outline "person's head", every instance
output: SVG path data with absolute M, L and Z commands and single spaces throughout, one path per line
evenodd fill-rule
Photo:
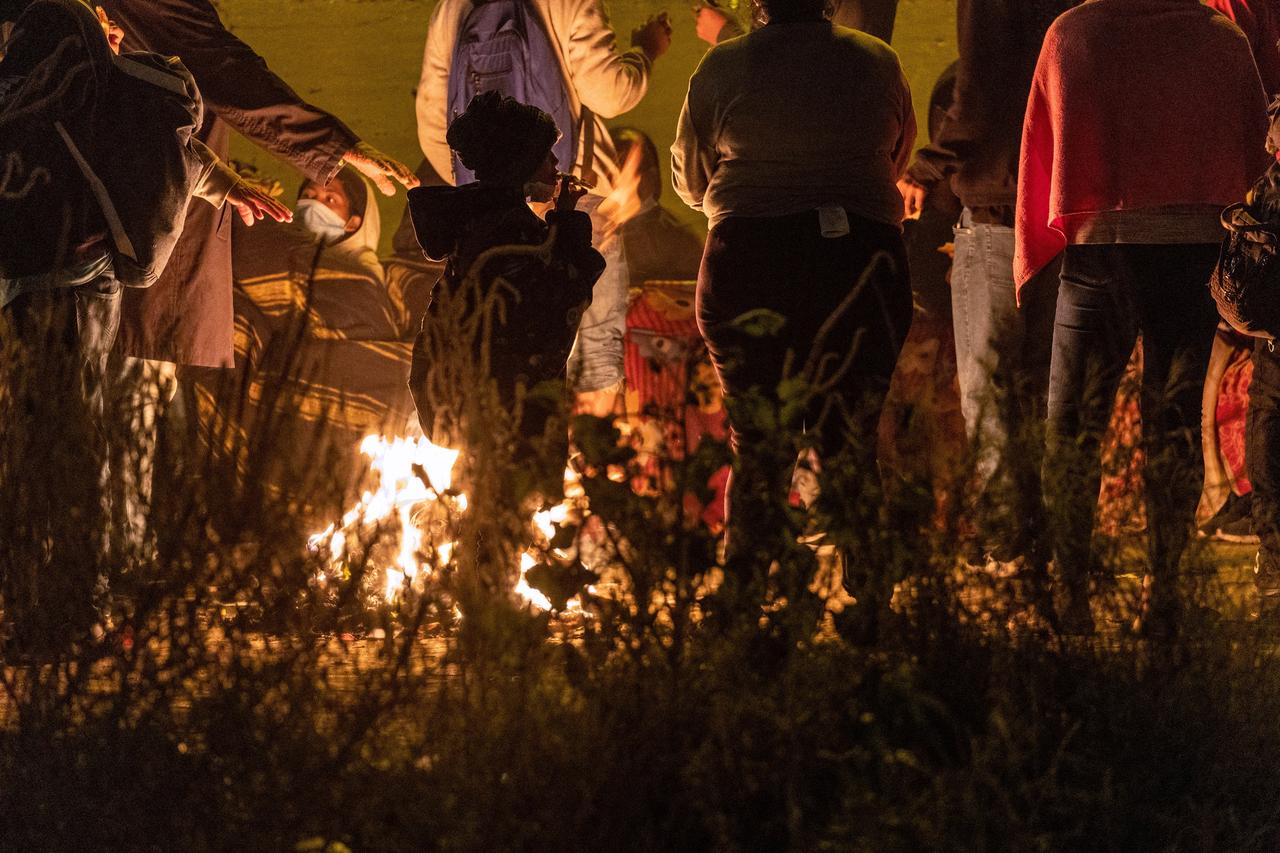
M 638 147 L 640 160 L 638 166 L 639 184 L 637 188 L 637 194 L 641 202 L 657 201 L 661 198 L 662 182 L 659 157 L 656 146 L 650 137 L 638 128 L 630 127 L 617 127 L 609 130 L 620 160 L 624 164 Z
M 832 10 L 832 0 L 752 0 L 752 13 L 754 22 L 758 27 L 774 23 L 784 23 L 829 18 Z
M 333 244 L 355 233 L 363 223 L 369 200 L 367 187 L 357 174 L 348 169 L 343 169 L 327 185 L 306 179 L 300 188 L 295 213 L 295 221 L 328 243 Z
M 465 167 L 475 173 L 478 183 L 521 188 L 536 200 L 548 200 L 556 185 L 558 163 L 551 149 L 560 136 L 553 119 L 541 110 L 495 92 L 485 92 L 474 97 L 465 111 L 449 125 L 445 138 Z

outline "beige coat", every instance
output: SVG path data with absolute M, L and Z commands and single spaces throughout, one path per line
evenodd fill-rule
M 596 194 L 606 195 L 617 172 L 616 154 L 603 120 L 629 111 L 644 97 L 648 87 L 651 62 L 638 47 L 620 52 L 601 0 L 531 0 L 531 5 L 537 10 L 559 55 L 573 110 L 578 113 L 584 105 L 595 114 L 593 169 L 597 178 Z M 439 0 L 430 20 L 416 104 L 418 136 L 423 152 L 435 171 L 454 184 L 452 156 L 446 141 L 449 72 L 459 28 L 472 6 L 471 0 Z M 582 150 L 574 158 L 574 172 L 581 175 Z M 579 140 L 580 149 L 584 142 L 583 133 Z

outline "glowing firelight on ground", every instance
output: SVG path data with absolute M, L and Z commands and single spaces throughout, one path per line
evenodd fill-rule
M 459 451 L 435 445 L 424 437 L 386 437 L 370 434 L 360 444 L 360 452 L 370 460 L 370 470 L 377 480 L 377 488 L 363 493 L 359 501 L 336 523 L 309 537 L 308 546 L 314 552 L 328 551 L 330 566 L 340 567 L 348 556 L 348 546 L 362 540 L 361 534 L 388 524 L 395 543 L 394 558 L 389 564 L 374 566 L 384 572 L 383 596 L 387 602 L 396 601 L 406 585 L 431 569 L 422 559 L 428 548 L 434 548 L 435 565 L 444 566 L 451 561 L 455 542 L 427 543 L 423 528 L 413 518 L 424 505 L 445 501 L 456 514 L 467 511 L 467 495 L 450 492 Z M 527 583 L 525 575 L 538 561 L 533 554 L 526 552 L 521 556 L 520 575 L 514 591 L 519 598 L 540 611 L 552 609 L 550 599 Z M 568 506 L 560 505 L 535 514 L 533 523 L 549 541 L 555 534 L 553 525 L 567 519 Z

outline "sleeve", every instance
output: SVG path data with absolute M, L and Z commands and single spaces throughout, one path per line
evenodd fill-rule
M 556 228 L 556 240 L 553 250 L 553 262 L 568 279 L 579 286 L 585 285 L 585 290 L 589 294 L 595 282 L 604 271 L 606 264 L 604 257 L 592 245 L 592 225 L 589 215 L 581 211 L 560 212 L 553 210 L 547 214 L 547 224 Z
M 452 9 L 450 2 L 441 2 L 436 6 L 429 23 L 420 78 L 415 100 L 417 130 L 420 147 L 433 169 L 450 184 L 455 184 L 452 155 L 446 140 L 448 121 L 448 90 L 449 72 L 456 36 L 456 15 L 448 15 L 446 10 Z
M 634 108 L 647 92 L 652 62 L 640 48 L 617 51 L 616 38 L 600 0 L 575 0 L 564 50 L 573 85 L 581 103 L 597 115 L 606 119 L 613 118 Z
M 1048 72 L 1043 53 L 1027 105 L 1022 136 L 1015 213 L 1015 247 L 1013 265 L 1015 286 L 1019 289 L 1054 258 L 1066 246 L 1065 236 L 1050 223 L 1053 174 L 1054 127 L 1045 78 Z
M 295 166 L 314 181 L 329 182 L 339 169 L 344 156 L 360 139 L 336 117 L 303 101 L 248 45 L 226 30 L 210 0 L 115 0 L 114 5 L 124 10 L 137 7 L 122 20 L 146 22 L 142 40 L 155 52 L 180 56 L 200 88 L 206 110 L 211 111 L 252 142 Z
M 233 187 L 241 181 L 240 176 L 228 165 L 221 160 L 208 146 L 196 139 L 192 139 L 192 145 L 204 165 L 204 168 L 193 195 L 207 202 L 219 210 L 224 205 L 228 195 Z
M 910 86 L 900 65 L 898 71 L 901 101 L 900 134 L 894 149 L 895 175 L 899 177 L 905 173 L 913 151 L 917 134 L 917 126 Z
M 678 196 L 695 210 L 702 210 L 703 202 L 718 161 L 718 155 L 714 146 L 709 139 L 699 134 L 695 114 L 697 103 L 695 89 L 696 77 L 695 73 L 679 117 L 675 140 L 671 148 L 671 163 L 673 186 Z
M 948 179 L 988 138 L 996 118 L 990 98 L 991 81 L 1006 80 L 1017 76 L 1015 51 L 1009 47 L 1016 42 L 1008 27 L 1013 15 L 1009 0 L 957 0 L 957 38 L 959 49 L 954 101 L 936 135 L 929 144 L 918 151 L 906 174 L 913 182 L 927 187 Z

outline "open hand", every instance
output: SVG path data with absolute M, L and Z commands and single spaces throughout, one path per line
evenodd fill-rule
M 292 211 L 282 203 L 246 181 L 241 180 L 228 192 L 226 201 L 235 208 L 245 225 L 252 226 L 255 222 L 268 216 L 278 222 L 291 222 L 293 217 Z
M 386 155 L 367 143 L 359 142 L 344 155 L 344 162 L 372 181 L 384 195 L 393 196 L 396 191 L 395 181 L 407 188 L 417 187 L 419 183 L 412 170 L 404 164 Z

